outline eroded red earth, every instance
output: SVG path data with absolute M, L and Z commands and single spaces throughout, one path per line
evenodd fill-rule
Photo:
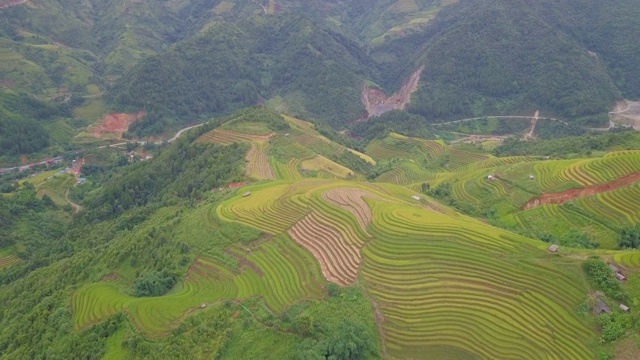
M 237 183 L 232 183 L 227 186 L 231 189 L 237 189 L 243 187 L 248 183 L 244 182 L 239 182 Z
M 93 135 L 99 138 L 106 134 L 117 134 L 118 138 L 121 138 L 123 133 L 127 131 L 131 123 L 142 118 L 146 115 L 146 112 L 142 111 L 134 114 L 120 113 L 111 113 L 104 116 L 93 131 Z
M 632 184 L 640 180 L 640 172 L 629 174 L 609 183 L 577 189 L 573 189 L 558 193 L 549 193 L 533 199 L 528 202 L 523 206 L 522 210 L 528 210 L 546 204 L 555 204 L 559 205 L 575 199 L 581 198 L 615 190 Z
M 418 89 L 418 85 L 422 71 L 424 70 L 424 66 L 421 66 L 406 80 L 400 90 L 391 96 L 389 97 L 380 89 L 376 87 L 368 87 L 363 84 L 361 98 L 367 112 L 366 118 L 382 115 L 382 114 L 392 110 L 403 110 L 406 105 L 410 102 L 412 94 Z

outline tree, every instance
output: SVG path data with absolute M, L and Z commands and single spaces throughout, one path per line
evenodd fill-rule
M 636 225 L 632 227 L 628 227 L 621 230 L 619 239 L 618 240 L 618 247 L 622 249 L 628 248 L 632 248 L 636 249 L 640 247 L 640 224 L 636 224 Z

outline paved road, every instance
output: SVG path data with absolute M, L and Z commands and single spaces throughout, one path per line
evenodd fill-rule
M 478 117 L 461 119 L 453 121 L 439 123 L 435 123 L 429 124 L 434 126 L 451 124 L 469 121 L 492 118 L 499 118 L 532 119 L 536 117 L 532 116 L 492 116 L 488 116 Z M 542 119 L 547 119 L 553 121 L 558 121 L 566 125 L 568 125 L 568 123 L 562 120 L 556 119 L 557 118 L 552 118 L 542 117 Z
M 201 124 L 200 124 L 188 127 L 185 128 L 180 130 L 170 139 L 167 141 L 170 143 L 174 141 L 178 138 L 185 132 L 194 128 L 197 128 L 207 123 L 203 123 Z

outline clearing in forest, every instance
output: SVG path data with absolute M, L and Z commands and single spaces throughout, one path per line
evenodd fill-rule
M 129 126 L 135 121 L 142 119 L 147 113 L 143 111 L 134 114 L 122 113 L 112 113 L 105 115 L 95 127 L 92 132 L 94 137 L 99 138 L 108 137 L 121 139 L 124 132 L 128 131 Z

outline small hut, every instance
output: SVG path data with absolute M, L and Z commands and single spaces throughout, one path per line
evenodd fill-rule
M 529 180 L 534 180 L 535 179 L 534 175 L 529 175 Z
M 414 195 L 410 197 L 415 200 L 419 201 L 422 199 L 418 196 Z
M 621 272 L 620 271 L 620 270 L 617 266 L 613 264 L 609 264 L 609 268 L 615 273 Z
M 630 308 L 629 310 L 629 307 L 624 304 L 620 304 L 619 307 L 619 308 L 625 312 L 629 312 Z
M 619 272 L 617 273 L 615 273 L 616 278 L 620 281 L 624 281 L 626 280 L 626 276 Z
M 251 195 L 251 192 L 246 192 L 241 196 L 246 197 L 247 197 Z
M 601 300 L 598 300 L 598 301 L 594 307 L 593 310 L 593 314 L 598 315 L 600 315 L 605 313 L 609 313 L 612 311 L 611 310 L 608 305 Z
M 553 252 L 554 253 L 558 251 L 559 247 L 560 246 L 556 244 L 552 244 L 554 245 L 551 245 L 548 249 L 549 252 Z

